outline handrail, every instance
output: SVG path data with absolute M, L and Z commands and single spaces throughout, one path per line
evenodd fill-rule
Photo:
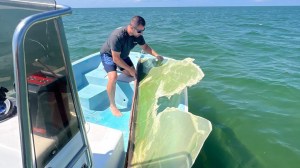
M 26 155 L 22 155 L 22 159 L 23 167 L 36 167 L 34 152 L 34 148 L 32 139 L 32 135 L 30 121 L 30 117 L 28 112 L 29 108 L 27 103 L 28 101 L 28 97 L 27 92 L 24 92 L 24 90 L 27 91 L 27 87 L 26 76 L 22 74 L 26 71 L 24 53 L 23 48 L 24 50 L 24 40 L 27 33 L 30 28 L 34 25 L 38 23 L 57 18 L 63 15 L 69 14 L 73 13 L 70 7 L 61 5 L 57 5 L 57 10 L 49 11 L 37 14 L 32 15 L 24 19 L 20 22 L 16 28 L 13 36 L 12 45 L 13 52 L 14 70 L 16 94 L 16 101 L 19 119 L 20 123 L 19 128 L 20 126 L 21 143 L 21 147 L 22 153 L 26 153 Z

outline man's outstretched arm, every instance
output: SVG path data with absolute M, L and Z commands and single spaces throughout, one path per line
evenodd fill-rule
M 162 60 L 165 59 L 161 56 L 153 49 L 147 44 L 146 43 L 143 45 L 141 45 L 141 48 L 147 53 L 152 55 L 158 59 L 158 60 Z

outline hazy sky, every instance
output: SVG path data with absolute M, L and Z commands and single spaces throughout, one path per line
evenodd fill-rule
M 300 0 L 56 0 L 58 4 L 62 4 L 70 6 L 74 8 L 91 8 L 112 7 L 169 7 L 192 6 L 300 6 Z

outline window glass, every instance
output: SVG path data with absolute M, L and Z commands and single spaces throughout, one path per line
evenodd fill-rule
M 7 93 L 8 97 L 15 97 L 14 86 L 13 87 L 14 81 L 13 61 L 12 50 L 12 40 L 15 29 L 20 21 L 26 17 L 41 12 L 55 9 L 55 0 L 29 0 L 31 1 L 17 0 L 12 1 L 4 0 L 0 0 L 0 24 L 1 22 L 0 31 L 0 60 L 1 64 L 0 69 L 0 86 L 4 87 L 10 91 Z
M 64 59 L 59 41 L 59 35 L 58 27 L 62 25 L 61 20 L 51 20 L 45 22 L 39 23 L 31 27 L 27 33 L 25 39 L 24 47 L 28 93 L 28 100 L 33 136 L 35 152 L 38 167 L 44 167 L 79 130 L 78 123 L 73 102 L 73 98 L 71 92 L 68 75 L 66 68 Z

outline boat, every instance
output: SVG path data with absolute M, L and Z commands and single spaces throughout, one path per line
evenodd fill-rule
M 71 14 L 72 10 L 69 6 L 58 5 L 55 1 L 49 0 L 16 1 L 0 0 L 0 22 L 5 24 L 0 29 L 0 61 L 2 65 L 0 69 L 0 167 L 137 167 L 146 163 L 132 165 L 130 160 L 134 157 L 134 134 L 136 119 L 136 110 L 138 94 L 138 82 L 132 78 L 124 75 L 119 72 L 116 93 L 116 103 L 123 115 L 118 118 L 113 116 L 109 110 L 109 104 L 106 92 L 107 76 L 101 64 L 99 53 L 95 53 L 71 63 L 63 25 L 62 17 Z M 143 53 L 133 52 L 129 54 L 137 68 L 141 63 L 141 58 L 147 58 L 151 56 Z M 180 95 L 178 106 L 183 111 L 187 111 L 187 91 L 185 87 Z M 175 163 L 177 156 L 173 158 L 163 158 L 164 161 Z M 162 163 L 160 159 L 155 159 L 149 165 Z M 212 128 L 208 122 L 209 129 L 204 137 L 204 141 Z M 188 162 L 189 168 L 192 163 Z

